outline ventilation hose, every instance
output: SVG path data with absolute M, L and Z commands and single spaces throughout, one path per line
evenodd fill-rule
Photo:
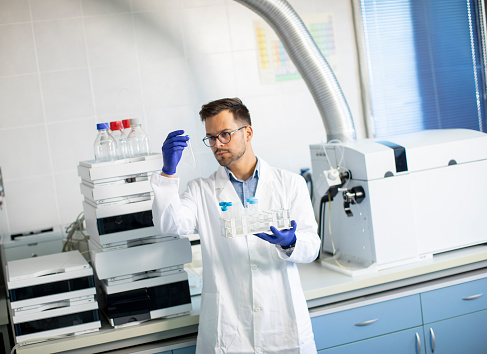
M 259 15 L 272 27 L 283 44 L 286 51 L 306 83 L 317 105 L 325 127 L 328 141 L 335 139 L 345 142 L 356 139 L 356 133 L 351 113 L 342 91 L 333 72 L 308 31 L 301 19 L 287 1 L 283 0 L 234 0 L 247 7 Z

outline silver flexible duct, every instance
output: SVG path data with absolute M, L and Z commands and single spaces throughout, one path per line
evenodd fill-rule
M 340 87 L 333 72 L 312 38 L 301 19 L 287 1 L 283 0 L 235 0 L 258 14 L 272 27 L 283 44 L 288 54 L 306 83 L 317 105 L 324 123 L 328 141 L 335 139 L 345 142 L 356 139 L 356 133 L 350 110 Z

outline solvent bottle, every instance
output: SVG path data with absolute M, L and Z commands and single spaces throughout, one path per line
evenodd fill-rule
M 94 146 L 95 162 L 103 162 L 112 161 L 116 159 L 117 155 L 116 151 L 117 147 L 116 141 L 108 134 L 108 130 L 109 126 L 108 123 L 98 123 L 97 126 L 98 134 L 94 142 Z
M 141 125 L 139 119 L 130 119 L 130 123 L 131 129 L 130 133 L 127 138 L 129 150 L 130 157 L 145 156 L 150 154 L 150 144 L 149 139 L 146 133 L 142 130 Z
M 127 138 L 123 130 L 123 126 L 121 121 L 114 121 L 110 122 L 110 131 L 109 133 L 114 139 L 117 143 L 117 157 L 120 159 L 124 159 L 129 157 L 128 150 L 127 142 Z
M 130 134 L 131 128 L 130 123 L 130 119 L 125 119 L 123 120 L 122 121 L 123 129 L 125 136 L 129 137 L 127 136 Z

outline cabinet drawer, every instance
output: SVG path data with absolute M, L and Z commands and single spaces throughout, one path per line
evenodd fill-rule
M 481 310 L 487 309 L 487 278 L 485 278 L 464 283 L 422 293 L 421 298 L 423 317 L 424 323 L 429 323 Z
M 312 322 L 316 345 L 318 350 L 372 337 L 422 325 L 421 308 L 419 294 L 409 296 L 374 304 L 321 316 L 313 317 Z

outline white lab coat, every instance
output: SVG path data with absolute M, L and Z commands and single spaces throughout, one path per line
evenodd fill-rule
M 309 263 L 317 257 L 320 242 L 317 233 L 317 227 L 305 180 L 300 176 L 285 170 L 276 169 L 261 160 L 261 166 L 256 195 L 260 210 L 288 208 L 292 219 L 297 221 L 296 242 L 295 248 L 290 257 L 281 249 L 251 234 L 246 236 L 229 239 L 220 235 L 220 201 L 232 202 L 234 207 L 244 208 L 223 166 L 208 178 L 199 178 L 188 183 L 187 189 L 180 198 L 178 191 L 179 179 L 153 174 L 151 182 L 154 193 L 153 216 L 154 224 L 164 235 L 184 235 L 196 232 L 200 234 L 203 266 L 203 285 L 197 343 L 197 353 L 307 353 L 316 353 L 311 323 L 296 263 Z

